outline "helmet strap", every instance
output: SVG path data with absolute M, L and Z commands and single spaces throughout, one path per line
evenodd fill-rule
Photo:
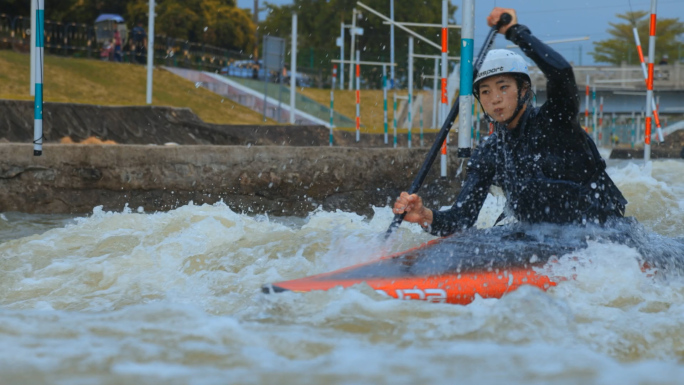
M 514 120 L 515 120 L 518 115 L 528 102 L 530 98 L 529 94 L 530 94 L 529 87 L 526 91 L 524 95 L 522 95 L 522 87 L 519 87 L 518 92 L 518 100 L 516 108 L 513 113 L 511 117 L 504 122 L 505 126 L 507 126 Z

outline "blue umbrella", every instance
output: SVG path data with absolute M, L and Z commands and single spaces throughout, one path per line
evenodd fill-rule
M 95 21 L 95 23 L 97 23 L 103 21 L 110 21 L 108 20 L 114 21 L 118 23 L 123 23 L 124 19 L 119 15 L 115 14 L 100 14 Z

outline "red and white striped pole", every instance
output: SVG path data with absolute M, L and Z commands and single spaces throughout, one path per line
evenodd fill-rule
M 441 110 L 442 112 L 440 122 L 442 125 L 447 116 L 449 108 L 448 101 L 447 85 L 448 67 L 448 59 L 447 55 L 448 49 L 448 1 L 444 0 L 442 2 L 442 47 L 441 57 L 442 61 L 441 72 Z M 447 139 L 442 143 L 440 162 L 440 176 L 445 179 L 447 175 Z
M 590 84 L 590 78 L 588 74 L 586 77 L 586 86 L 585 107 L 585 131 L 589 132 L 588 131 L 589 127 L 589 105 L 590 87 L 589 82 Z
M 356 142 L 360 142 L 360 65 L 358 64 L 360 61 L 360 51 L 356 49 L 356 109 Z
M 649 55 L 648 72 L 647 85 L 645 131 L 644 144 L 644 159 L 647 163 L 650 159 L 651 151 L 650 145 L 651 139 L 651 130 L 653 110 L 655 107 L 653 101 L 653 80 L 654 70 L 655 48 L 656 20 L 656 8 L 657 0 L 651 0 L 651 9 L 649 35 Z
M 639 53 L 640 62 L 645 82 L 648 88 L 648 71 L 645 62 L 639 36 L 638 33 L 637 28 L 633 28 L 633 33 L 634 35 L 638 53 Z M 664 137 L 662 132 L 657 105 L 651 97 L 651 105 L 653 110 L 653 114 L 657 128 L 658 138 L 660 142 L 664 141 Z M 652 15 L 653 31 L 652 31 L 655 35 L 655 14 Z M 652 60 L 649 53 L 649 61 Z M 649 46 L 650 44 L 650 38 L 649 36 Z M 649 51 L 650 53 L 650 46 Z

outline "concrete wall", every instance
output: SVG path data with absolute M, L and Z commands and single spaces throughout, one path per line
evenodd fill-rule
M 162 144 L 170 142 L 194 145 L 266 145 L 289 146 L 329 146 L 329 129 L 321 126 L 263 125 L 227 125 L 209 124 L 202 121 L 189 108 L 180 108 L 153 106 L 103 106 L 67 103 L 44 103 L 44 134 L 46 142 L 58 142 L 62 138 L 68 136 L 73 140 L 80 141 L 92 135 L 102 140 L 112 140 L 122 144 Z M 33 138 L 33 101 L 0 100 L 0 138 L 10 142 L 32 143 Z M 392 139 L 390 134 L 390 145 L 384 145 L 383 135 L 362 134 L 360 143 L 355 141 L 355 133 L 348 131 L 334 131 L 334 143 L 338 146 L 369 147 L 391 147 Z M 425 135 L 425 144 L 430 146 L 435 136 L 434 132 Z M 407 134 L 398 136 L 399 146 L 407 146 Z M 416 127 L 412 140 L 414 147 L 420 144 L 418 131 Z
M 47 144 L 41 157 L 33 157 L 31 144 L 0 144 L 0 211 L 17 211 L 35 213 L 87 213 L 100 204 L 107 210 L 120 210 L 127 204 L 134 209 L 141 206 L 147 211 L 168 210 L 192 201 L 198 204 L 223 200 L 235 210 L 273 215 L 304 215 L 321 204 L 326 210 L 340 209 L 362 213 L 371 213 L 371 205 L 382 206 L 392 203 L 400 191 L 408 188 L 425 157 L 427 149 L 396 149 L 263 146 L 161 146 L 127 145 L 112 146 Z M 460 177 L 455 177 L 460 161 L 453 152 L 450 156 L 449 180 L 439 180 L 439 164 L 434 167 L 422 190 L 427 206 L 436 207 L 452 203 L 460 188 Z

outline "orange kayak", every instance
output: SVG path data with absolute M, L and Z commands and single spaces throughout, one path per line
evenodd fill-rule
M 536 271 L 553 257 L 558 257 L 587 246 L 585 234 L 577 234 L 581 230 L 569 231 L 559 226 L 531 227 L 524 231 L 512 231 L 507 227 L 469 231 L 445 238 L 434 240 L 418 247 L 373 261 L 322 274 L 262 286 L 264 293 L 287 291 L 304 292 L 316 290 L 327 290 L 338 286 L 347 287 L 364 282 L 383 295 L 408 300 L 422 300 L 438 303 L 469 304 L 478 295 L 484 298 L 499 298 L 523 285 L 532 285 L 544 290 L 557 284 L 551 278 Z

